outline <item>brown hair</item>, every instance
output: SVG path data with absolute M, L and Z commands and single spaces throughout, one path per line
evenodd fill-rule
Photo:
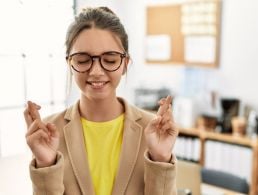
M 78 16 L 76 16 L 74 21 L 69 27 L 66 37 L 66 55 L 67 57 L 70 53 L 71 48 L 75 40 L 79 34 L 81 32 L 85 29 L 90 29 L 95 27 L 96 28 L 110 31 L 111 32 L 118 36 L 126 53 L 129 55 L 128 52 L 128 36 L 122 24 L 119 19 L 114 12 L 107 7 L 98 7 L 94 8 L 85 8 L 80 12 Z

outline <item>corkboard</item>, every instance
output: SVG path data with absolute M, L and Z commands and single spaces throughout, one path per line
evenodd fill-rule
M 147 35 L 152 35 L 165 34 L 170 35 L 171 39 L 172 50 L 171 55 L 171 59 L 166 62 L 171 62 L 171 61 L 180 63 L 184 63 L 184 37 L 180 31 L 181 29 L 181 22 L 180 24 L 181 18 L 181 10 L 180 5 L 174 5 L 172 6 L 162 6 L 148 7 L 147 10 Z
M 146 60 L 147 63 L 151 64 L 155 63 L 164 64 L 179 64 L 191 66 L 217 67 L 218 67 L 219 62 L 220 32 L 220 28 L 221 2 L 215 0 L 216 4 L 216 21 L 215 25 L 216 31 L 216 35 L 214 35 L 216 44 L 214 51 L 214 55 L 215 57 L 214 62 L 210 63 L 200 62 L 197 61 L 193 62 L 185 60 L 185 52 L 184 43 L 186 35 L 181 31 L 182 27 L 182 4 L 161 5 L 157 6 L 148 6 L 146 10 L 146 19 L 147 17 L 146 26 L 146 36 L 151 35 L 158 35 L 165 34 L 170 36 L 171 40 L 171 56 L 169 60 L 163 61 L 150 61 Z M 206 36 L 203 33 L 201 36 Z M 199 35 L 194 34 L 192 35 L 199 36 Z M 196 1 L 197 4 L 200 1 Z

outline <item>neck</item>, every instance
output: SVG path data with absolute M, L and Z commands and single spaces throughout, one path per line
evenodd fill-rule
M 82 117 L 90 121 L 100 122 L 107 121 L 114 119 L 121 115 L 124 111 L 124 107 L 122 104 L 117 98 L 107 99 L 96 100 L 90 99 L 84 96 L 85 97 L 81 97 L 79 107 L 80 113 Z

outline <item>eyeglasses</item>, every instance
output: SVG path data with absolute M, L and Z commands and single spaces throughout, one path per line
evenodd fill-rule
M 67 60 L 69 65 L 76 71 L 80 73 L 82 73 L 86 72 L 91 69 L 94 61 L 94 59 L 99 59 L 99 62 L 102 68 L 107 71 L 110 72 L 112 72 L 118 70 L 122 63 L 124 57 L 125 59 L 126 55 L 127 54 L 114 51 L 111 51 L 103 53 L 100 55 L 91 56 L 90 54 L 83 52 L 74 53 L 66 57 L 66 61 Z

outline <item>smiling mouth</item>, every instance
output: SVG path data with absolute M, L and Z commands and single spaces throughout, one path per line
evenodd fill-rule
M 108 81 L 87 81 L 87 84 L 91 85 L 93 88 L 98 88 L 96 89 L 101 88 L 104 86 L 104 85 L 108 83 Z

